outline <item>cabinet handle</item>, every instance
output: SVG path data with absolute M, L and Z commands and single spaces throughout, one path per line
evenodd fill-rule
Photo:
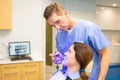
M 36 73 L 38 71 L 27 71 L 24 73 Z
M 36 66 L 36 64 L 27 64 L 24 66 Z
M 7 76 L 8 75 L 14 75 L 18 73 L 16 72 L 12 73 L 8 73 L 4 74 Z
M 5 68 L 16 68 L 18 66 L 5 66 Z

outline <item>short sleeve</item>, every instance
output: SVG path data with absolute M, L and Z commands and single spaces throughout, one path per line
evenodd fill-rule
M 92 45 L 93 48 L 94 46 L 94 49 L 98 50 L 96 51 L 101 50 L 107 47 L 110 43 L 110 41 L 108 39 L 99 28 L 96 24 L 92 23 L 93 24 L 89 26 L 88 31 L 88 38 L 90 45 Z

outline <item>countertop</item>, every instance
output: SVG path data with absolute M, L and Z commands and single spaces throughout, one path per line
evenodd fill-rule
M 36 57 L 33 57 L 32 55 L 31 59 L 32 57 L 32 60 L 26 59 L 28 60 L 20 60 L 12 61 L 9 59 L 0 59 L 0 64 L 5 64 L 18 63 L 31 62 L 41 61 L 45 61 L 44 58 L 40 57 L 42 58 L 38 57 L 40 58 Z

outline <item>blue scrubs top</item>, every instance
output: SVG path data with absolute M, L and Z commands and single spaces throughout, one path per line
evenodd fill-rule
M 110 43 L 110 42 L 107 38 L 102 32 L 97 25 L 91 22 L 83 20 L 79 20 L 75 25 L 70 33 L 68 31 L 64 31 L 64 32 L 59 30 L 58 32 L 57 30 L 56 41 L 56 47 L 60 53 L 61 52 L 64 55 L 65 52 L 68 51 L 69 47 L 75 42 L 81 42 L 87 45 L 92 49 L 93 53 L 93 63 L 94 61 L 93 68 L 91 73 L 91 77 L 95 79 L 93 80 L 97 80 L 98 78 L 98 76 L 100 68 L 100 56 L 98 52 L 98 51 L 103 49 L 107 47 Z

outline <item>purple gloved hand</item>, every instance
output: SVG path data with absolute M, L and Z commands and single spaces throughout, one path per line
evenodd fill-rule
M 55 64 L 62 64 L 63 60 L 64 60 L 63 56 L 60 52 L 56 52 L 55 55 L 55 59 L 53 60 Z

